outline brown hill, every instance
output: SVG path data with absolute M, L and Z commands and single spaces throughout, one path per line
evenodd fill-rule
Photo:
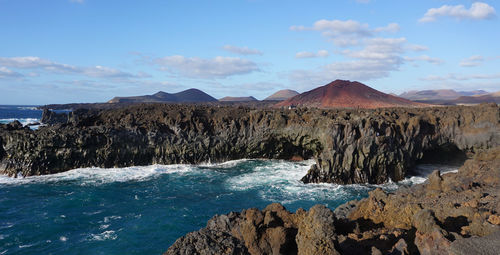
M 285 90 L 280 90 L 275 93 L 264 99 L 265 100 L 270 101 L 268 100 L 282 101 L 290 98 L 299 94 L 297 91 L 292 90 L 288 89 L 283 89 Z
M 343 80 L 336 80 L 328 84 L 298 95 L 275 105 L 276 107 L 291 106 L 302 106 L 324 108 L 366 108 L 368 109 L 384 107 L 414 107 L 425 106 L 425 104 L 418 103 L 402 98 L 383 93 L 358 82 L 354 82 Z

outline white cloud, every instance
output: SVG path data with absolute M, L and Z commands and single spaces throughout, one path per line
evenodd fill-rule
M 468 19 L 479 20 L 491 18 L 495 16 L 495 9 L 491 6 L 485 3 L 479 2 L 474 2 L 469 9 L 466 9 L 464 5 L 458 5 L 452 6 L 448 5 L 444 5 L 438 8 L 433 8 L 429 9 L 419 21 L 424 23 L 427 22 L 431 22 L 435 21 L 439 17 L 447 16 L 454 17 L 460 19 Z
M 5 67 L 0 67 L 0 79 L 9 78 L 16 78 L 23 77 L 23 75 L 19 73 L 9 69 Z
M 465 67 L 472 67 L 479 66 L 485 61 L 484 57 L 483 57 L 479 55 L 475 55 L 470 57 L 466 59 L 465 59 L 460 62 L 460 66 Z
M 363 80 L 367 80 L 385 77 L 389 75 L 390 71 L 398 70 L 399 66 L 405 62 L 401 55 L 404 51 L 405 38 L 372 38 L 364 41 L 364 48 L 360 50 L 345 50 L 340 53 L 352 60 L 335 62 L 321 67 L 319 71 L 301 70 L 295 70 L 289 76 L 291 82 L 297 84 L 318 85 L 323 84 L 336 79 Z
M 52 73 L 65 74 L 77 74 L 91 77 L 104 78 L 140 78 L 149 77 L 148 74 L 141 72 L 138 74 L 134 74 L 103 66 L 85 67 L 81 67 L 65 64 L 57 63 L 49 60 L 31 56 L 25 57 L 0 57 L 0 65 L 2 66 L 21 69 L 42 69 Z
M 329 52 L 326 50 L 319 50 L 319 51 L 315 53 L 313 52 L 300 52 L 296 53 L 295 57 L 298 58 L 314 58 L 323 57 L 327 57 L 329 56 Z
M 63 64 L 56 63 L 49 60 L 43 59 L 38 57 L 28 56 L 26 57 L 9 57 L 11 58 L 4 57 L 0 57 L 0 65 L 7 66 L 12 68 L 29 69 L 34 69 L 41 68 L 49 71 L 56 72 L 65 73 L 74 72 L 78 72 L 78 68 L 74 66 Z
M 347 48 L 338 52 L 345 59 L 318 67 L 313 70 L 294 70 L 288 74 L 289 81 L 297 86 L 307 86 L 324 84 L 335 79 L 343 79 L 364 81 L 381 78 L 389 76 L 391 72 L 399 70 L 400 66 L 408 62 L 421 61 L 434 64 L 439 64 L 445 61 L 425 55 L 413 57 L 404 56 L 406 53 L 411 51 L 415 52 L 429 50 L 425 46 L 414 44 L 409 44 L 406 38 L 402 37 L 398 38 L 391 38 L 381 37 L 383 33 L 390 32 L 394 33 L 399 31 L 400 27 L 397 23 L 391 23 L 383 27 L 372 28 L 367 24 L 363 24 L 359 22 L 351 20 L 344 21 L 334 20 L 320 20 L 314 23 L 312 27 L 297 26 L 293 26 L 289 29 L 296 31 L 319 31 L 325 36 L 332 40 L 335 45 Z M 315 53 L 305 52 L 297 55 L 297 57 L 311 57 Z
M 357 51 L 347 50 L 342 51 L 342 55 L 343 54 L 352 58 L 365 59 L 382 59 L 397 58 L 403 51 L 403 45 L 407 40 L 404 38 L 373 38 L 365 41 L 365 48 Z
M 155 63 L 161 67 L 161 70 L 167 71 L 171 73 L 178 73 L 184 76 L 192 78 L 225 78 L 230 76 L 250 73 L 259 70 L 258 66 L 254 62 L 236 57 L 223 57 L 219 56 L 212 59 L 204 59 L 196 57 L 186 57 L 178 55 L 155 59 Z
M 374 29 L 375 32 L 389 32 L 394 33 L 399 32 L 400 28 L 399 24 L 395 23 L 391 23 L 384 27 L 379 27 Z
M 400 28 L 397 23 L 391 23 L 384 27 L 380 27 L 373 29 L 370 28 L 368 24 L 364 24 L 354 20 L 329 20 L 323 19 L 315 22 L 312 27 L 300 26 L 292 26 L 289 28 L 293 31 L 321 31 L 322 35 L 332 40 L 336 46 L 344 47 L 358 45 L 362 39 L 371 37 L 381 32 L 397 32 Z
M 260 51 L 256 49 L 252 49 L 247 47 L 239 47 L 231 45 L 227 45 L 223 46 L 223 49 L 229 52 L 230 52 L 242 55 L 262 55 L 264 54 Z
M 338 79 L 359 80 L 363 81 L 385 77 L 389 76 L 390 72 L 399 70 L 400 66 L 406 62 L 419 61 L 424 61 L 429 63 L 438 64 L 444 62 L 440 59 L 430 57 L 425 55 L 414 57 L 409 57 L 403 56 L 408 50 L 406 38 L 380 38 L 370 38 L 362 40 L 363 48 L 354 50 L 348 49 L 339 52 L 348 60 L 330 63 L 319 68 L 319 70 L 295 70 L 288 75 L 291 82 L 299 86 L 304 85 L 317 85 L 324 84 L 333 80 Z
M 430 57 L 426 55 L 420 55 L 422 56 L 410 57 L 404 57 L 404 60 L 411 62 L 419 61 L 423 61 L 434 64 L 440 64 L 444 63 L 444 60 L 437 58 Z

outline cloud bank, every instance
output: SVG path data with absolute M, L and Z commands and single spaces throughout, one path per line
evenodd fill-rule
M 329 56 L 329 52 L 326 50 L 319 50 L 319 51 L 315 53 L 316 52 L 300 52 L 296 53 L 295 57 L 298 58 L 312 58 L 327 57 Z
M 444 5 L 438 8 L 433 8 L 429 9 L 419 21 L 419 22 L 423 23 L 436 21 L 440 17 L 453 17 L 461 20 L 462 19 L 481 20 L 488 19 L 494 17 L 496 13 L 494 7 L 482 2 L 474 2 L 468 10 L 464 5 L 457 5 L 453 6 L 449 5 Z

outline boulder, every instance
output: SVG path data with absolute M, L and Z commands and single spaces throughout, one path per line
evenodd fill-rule
M 340 254 L 338 251 L 338 243 L 334 225 L 335 223 L 335 217 L 334 213 L 323 205 L 316 205 L 311 208 L 304 218 L 299 226 L 298 232 L 296 238 L 297 246 L 299 255 L 328 254 Z

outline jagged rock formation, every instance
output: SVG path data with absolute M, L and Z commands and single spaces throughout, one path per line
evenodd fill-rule
M 337 110 L 303 109 L 286 110 L 272 109 L 253 109 L 241 107 L 216 107 L 189 105 L 164 105 L 154 104 L 130 106 L 118 109 L 100 110 L 78 110 L 71 113 L 67 122 L 43 127 L 37 130 L 21 128 L 17 131 L 0 124 L 0 136 L 5 154 L 0 159 L 0 173 L 15 176 L 19 173 L 25 176 L 55 173 L 81 167 L 122 167 L 136 165 L 213 162 L 245 158 L 275 158 L 280 159 L 303 158 L 316 158 L 316 163 L 304 178 L 304 182 L 364 183 L 383 183 L 391 179 L 395 181 L 402 179 L 418 160 L 432 160 L 433 155 L 441 162 L 447 157 L 465 159 L 466 153 L 472 153 L 500 145 L 500 108 L 494 104 L 471 107 L 460 106 L 418 109 L 401 108 L 368 110 Z
M 134 103 L 157 102 L 173 102 L 177 103 L 182 102 L 214 102 L 218 100 L 214 98 L 202 91 L 197 89 L 189 89 L 176 93 L 168 93 L 160 91 L 152 95 L 137 96 L 127 97 L 116 97 L 108 101 L 108 103 Z
M 296 91 L 288 89 L 283 89 L 285 90 L 280 90 L 276 92 L 263 100 L 267 101 L 281 101 L 286 100 L 297 95 L 299 95 L 300 94 Z
M 47 110 L 49 109 L 44 109 L 42 115 L 41 122 L 45 124 L 49 124 L 66 123 L 68 120 L 68 114 L 59 114 L 53 111 Z
M 288 107 L 292 106 L 299 107 L 337 108 L 358 108 L 371 109 L 385 107 L 420 107 L 425 106 L 424 104 L 413 102 L 409 100 L 395 96 L 389 95 L 369 87 L 361 83 L 342 80 L 336 80 L 328 84 L 298 95 L 277 104 L 276 107 Z
M 437 171 L 433 173 L 426 183 L 407 188 L 403 188 L 393 193 L 386 193 L 380 189 L 370 192 L 369 197 L 358 201 L 352 201 L 338 208 L 333 212 L 324 206 L 316 205 L 307 212 L 301 209 L 292 214 L 279 204 L 271 204 L 261 211 L 255 208 L 232 214 L 215 216 L 207 223 L 207 227 L 179 238 L 164 254 L 423 254 L 498 254 L 500 246 L 499 238 L 500 234 L 500 146 L 486 152 L 480 153 L 472 160 L 468 160 L 458 173 L 449 173 L 442 175 Z M 224 242 L 216 243 L 223 236 Z

